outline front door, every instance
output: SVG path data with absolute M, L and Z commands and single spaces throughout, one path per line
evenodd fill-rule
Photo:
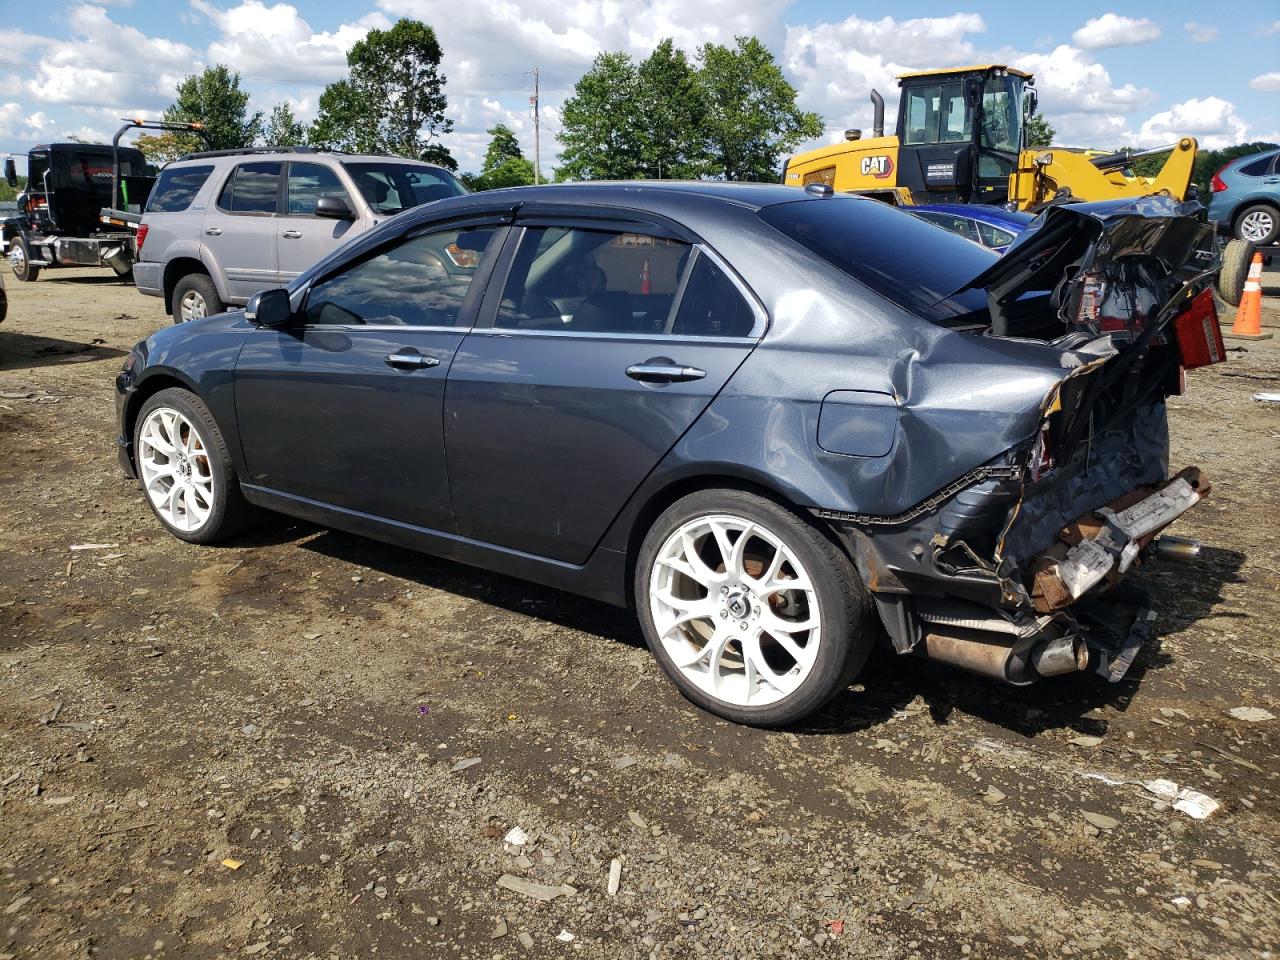
M 692 245 L 654 231 L 568 227 L 530 222 L 521 230 L 502 293 L 491 283 L 479 327 L 466 337 L 450 370 L 445 421 L 451 491 L 460 532 L 475 539 L 571 563 L 584 563 L 630 495 L 704 409 L 751 350 L 763 328 L 763 317 L 708 255 Z
M 454 530 L 444 458 L 442 416 L 446 374 L 469 325 L 480 290 L 469 296 L 471 280 L 500 228 L 487 225 L 455 227 L 397 241 L 321 280 L 310 288 L 296 326 L 254 331 L 242 349 L 234 375 L 237 418 L 252 484 L 323 504 L 435 530 Z
M 215 204 L 206 210 L 203 220 L 203 242 L 207 253 L 226 279 L 227 293 L 232 302 L 243 303 L 255 292 L 279 286 L 277 251 L 277 224 L 282 166 L 278 161 L 248 162 L 237 165 L 221 187 Z
M 320 163 L 291 161 L 288 165 L 285 205 L 281 215 L 276 219 L 279 283 L 286 286 L 300 274 L 338 247 L 348 237 L 354 235 L 355 221 L 320 218 L 315 215 L 316 201 L 324 197 L 336 197 L 344 201 L 353 212 L 358 208 L 332 168 Z

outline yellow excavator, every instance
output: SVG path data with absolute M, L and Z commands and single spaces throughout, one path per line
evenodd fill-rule
M 1198 144 L 1191 138 L 1149 150 L 1110 153 L 1059 147 L 1027 147 L 1025 121 L 1035 113 L 1037 96 L 1032 75 L 1005 65 L 988 64 L 904 74 L 899 77 L 900 95 L 896 131 L 884 135 L 884 99 L 875 89 L 870 92 L 874 109 L 873 136 L 864 140 L 861 130 L 846 130 L 845 141 L 791 157 L 784 168 L 783 183 L 800 187 L 822 183 L 837 191 L 870 195 L 898 205 L 951 202 L 997 204 L 1034 212 L 1047 204 L 1073 198 L 1088 201 L 1141 196 L 1164 191 L 1179 199 L 1188 199 Z M 1153 177 L 1135 176 L 1129 169 L 1134 159 L 1169 152 L 1162 169 Z

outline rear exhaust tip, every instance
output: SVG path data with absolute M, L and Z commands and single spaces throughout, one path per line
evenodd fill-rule
M 1089 660 L 1089 654 L 1087 646 L 1079 637 L 1063 636 L 1036 647 L 1032 652 L 1030 658 L 1031 666 L 1042 678 L 1087 670 Z
M 1191 563 L 1197 561 L 1200 557 L 1202 546 L 1198 540 L 1173 536 L 1163 536 L 1156 539 L 1153 544 L 1154 555 L 1161 560 L 1184 563 Z

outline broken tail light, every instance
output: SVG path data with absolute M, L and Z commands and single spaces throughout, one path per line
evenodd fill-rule
M 1212 292 L 1206 289 L 1193 298 L 1189 307 L 1176 317 L 1173 325 L 1182 365 L 1187 370 L 1220 362 L 1225 359 L 1225 349 Z

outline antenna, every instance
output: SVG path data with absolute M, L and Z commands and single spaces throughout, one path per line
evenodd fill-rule
M 539 106 L 539 70 L 536 66 L 532 71 L 534 84 L 534 91 L 530 99 L 533 110 L 533 119 L 535 138 L 535 185 L 541 183 L 540 168 L 540 129 Z

